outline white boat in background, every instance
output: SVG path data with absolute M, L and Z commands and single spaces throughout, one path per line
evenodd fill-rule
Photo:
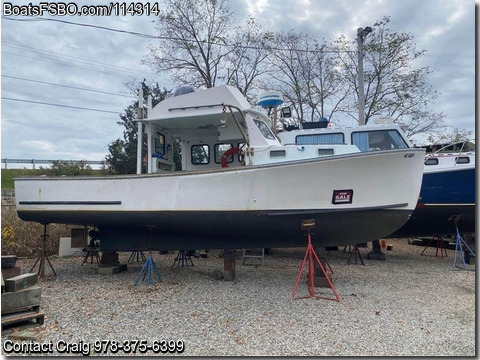
M 103 251 L 124 251 L 144 249 L 201 249 L 305 246 L 305 238 L 300 226 L 303 220 L 315 220 L 316 246 L 344 245 L 370 241 L 391 234 L 406 222 L 415 208 L 420 190 L 425 150 L 408 147 L 363 153 L 354 145 L 337 144 L 317 145 L 281 144 L 268 126 L 268 117 L 252 108 L 238 90 L 227 85 L 167 98 L 152 109 L 148 104 L 148 118 L 140 119 L 147 134 L 148 173 L 124 176 L 92 177 L 43 177 L 15 179 L 15 198 L 18 215 L 24 220 L 45 223 L 63 223 L 97 227 Z M 173 152 L 173 139 L 181 141 L 182 171 L 174 171 Z M 143 157 L 138 153 L 139 164 Z
M 374 118 L 372 121 L 365 125 L 354 127 L 330 127 L 327 121 L 303 123 L 303 128 L 280 132 L 278 136 L 282 144 L 287 145 L 293 144 L 298 145 L 318 145 L 331 146 L 344 144 L 345 145 L 355 146 L 361 152 L 370 152 L 375 151 L 413 148 L 412 144 L 408 139 L 401 126 L 393 123 L 392 119 L 388 117 Z

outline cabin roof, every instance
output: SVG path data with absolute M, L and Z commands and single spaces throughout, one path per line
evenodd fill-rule
M 158 126 L 169 129 L 206 128 L 217 127 L 225 116 L 222 104 L 228 105 L 232 105 L 243 111 L 251 108 L 250 104 L 236 88 L 225 85 L 168 98 L 159 103 L 151 110 L 148 118 L 141 121 L 147 123 L 152 123 Z M 230 112 L 228 108 L 224 109 L 229 117 Z

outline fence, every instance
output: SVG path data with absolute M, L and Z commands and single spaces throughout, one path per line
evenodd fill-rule
M 79 163 L 83 163 L 87 165 L 95 165 L 104 166 L 106 161 L 100 160 L 49 160 L 27 159 L 10 159 L 4 158 L 0 160 L 2 164 L 5 164 L 4 169 L 8 169 L 8 164 L 32 164 L 34 170 L 35 169 L 36 164 L 52 164 L 56 161 L 60 161 L 73 164 Z

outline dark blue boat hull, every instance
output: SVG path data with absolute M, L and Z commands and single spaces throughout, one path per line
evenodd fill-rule
M 433 173 L 428 173 L 424 174 L 420 195 L 419 204 L 429 205 L 434 204 L 452 205 L 461 204 L 475 204 L 475 168 L 468 169 L 453 171 L 448 171 Z
M 456 234 L 455 221 L 456 220 L 460 233 L 475 233 L 475 168 L 452 171 L 448 171 L 424 174 L 419 201 L 416 208 L 408 222 L 390 237 L 434 236 L 439 235 Z

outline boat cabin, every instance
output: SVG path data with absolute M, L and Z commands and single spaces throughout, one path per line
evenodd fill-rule
M 278 134 L 282 144 L 295 144 L 299 145 L 310 144 L 345 144 L 354 145 L 362 152 L 366 152 L 380 150 L 387 150 L 408 148 L 412 147 L 412 145 L 399 125 L 394 125 L 390 118 L 379 118 L 366 125 L 353 128 L 338 128 L 321 126 L 317 128 L 305 128 L 297 130 L 285 131 Z
M 345 153 L 359 152 L 355 146 L 346 146 L 342 143 L 336 146 L 317 144 L 313 146 L 282 145 L 269 126 L 270 118 L 261 112 L 251 108 L 250 104 L 236 88 L 225 85 L 204 90 L 191 92 L 166 99 L 153 108 L 149 105 L 148 118 L 137 120 L 145 125 L 145 131 L 147 135 L 147 173 L 154 173 L 174 171 L 173 152 L 174 141 L 180 141 L 182 158 L 182 171 L 218 170 L 224 168 L 233 168 L 307 159 Z M 139 174 L 139 165 L 143 158 L 140 150 L 137 156 L 137 171 Z

